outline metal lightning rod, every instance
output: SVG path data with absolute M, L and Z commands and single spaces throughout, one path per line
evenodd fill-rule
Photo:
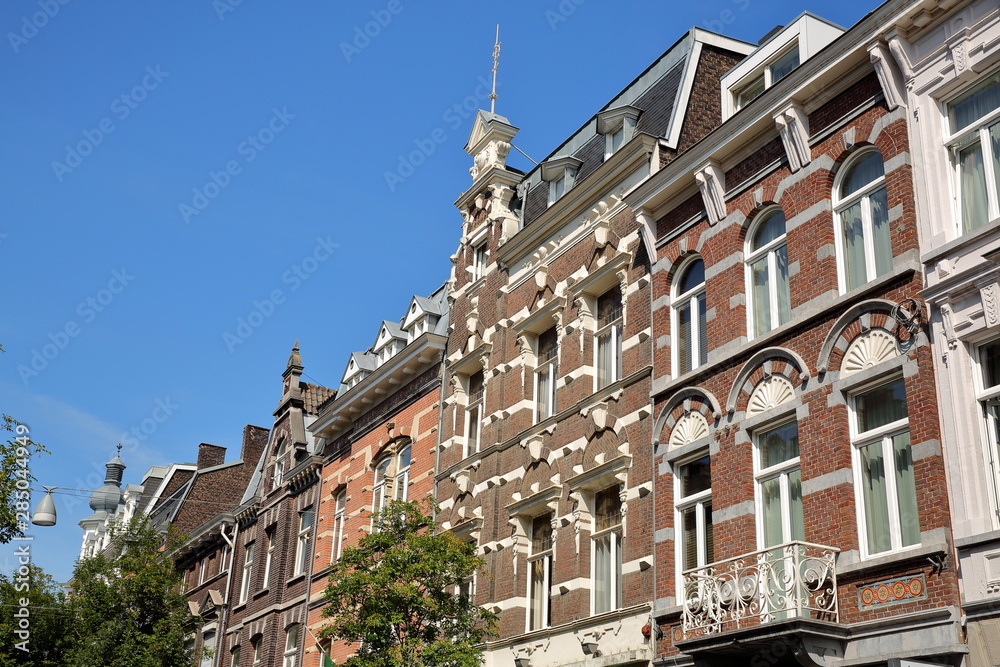
M 497 24 L 496 37 L 493 53 L 492 84 L 492 90 L 489 96 L 491 103 L 491 114 L 495 112 L 495 103 L 498 96 L 496 92 L 496 80 L 501 44 L 499 40 L 499 24 Z

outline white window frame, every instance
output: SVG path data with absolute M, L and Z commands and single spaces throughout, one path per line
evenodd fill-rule
M 622 349 L 625 299 L 620 286 L 613 286 L 595 299 L 595 329 L 594 340 L 595 370 L 595 390 L 599 390 L 620 380 L 622 376 Z M 618 316 L 602 324 L 600 320 L 600 305 L 601 299 L 618 290 L 619 298 Z M 606 381 L 601 385 L 602 362 L 600 352 L 600 340 L 605 337 L 609 337 L 611 344 L 611 369 L 604 369 Z
M 476 282 L 484 277 L 487 258 L 486 239 L 472 246 L 472 282 Z
M 528 557 L 526 632 L 551 627 L 551 581 L 554 539 L 547 549 L 535 552 L 534 533 L 534 524 L 537 519 L 547 518 L 551 524 L 554 515 L 551 511 L 528 518 L 529 533 L 528 542 L 530 549 Z M 541 607 L 542 617 L 537 624 L 532 616 L 534 603 L 533 593 L 534 583 L 533 564 L 539 561 L 543 561 L 542 585 L 540 589 L 543 596 Z
M 301 630 L 300 625 L 296 624 L 289 627 L 286 631 L 286 636 L 285 649 L 283 653 L 283 658 L 282 667 L 297 667 L 299 645 L 301 638 Z
M 874 146 L 860 150 L 852 155 L 837 174 L 833 191 L 834 225 L 835 239 L 837 246 L 837 260 L 838 276 L 841 295 L 870 282 L 879 276 L 875 253 L 875 233 L 873 222 L 871 198 L 880 191 L 886 190 L 886 178 L 884 172 L 884 161 L 880 152 Z M 853 287 L 847 285 L 846 239 L 844 237 L 842 215 L 860 201 L 861 206 L 864 261 L 865 265 L 865 278 L 863 282 Z M 883 175 L 846 197 L 841 196 L 846 176 L 856 165 L 871 155 L 877 155 L 879 160 L 883 160 Z M 886 233 L 889 237 L 891 254 L 891 234 L 889 230 L 888 213 L 887 209 Z
M 305 573 L 309 562 L 311 538 L 313 527 L 315 520 L 315 512 L 310 508 L 299 512 L 299 526 L 297 535 L 293 577 L 297 576 Z
M 262 662 L 263 655 L 262 654 L 262 644 L 263 640 L 261 636 L 257 636 L 255 641 L 251 640 L 251 645 L 253 653 L 253 658 L 252 667 L 258 667 Z
M 241 647 L 238 645 L 233 648 L 231 652 L 230 663 L 230 667 L 238 667 L 241 659 Z
M 780 321 L 781 304 L 777 278 L 778 272 L 777 251 L 784 246 L 789 270 L 789 292 L 788 299 L 789 321 L 791 321 L 790 283 L 791 279 L 790 270 L 791 262 L 787 255 L 787 216 L 785 220 L 786 232 L 751 253 L 752 241 L 762 226 L 774 215 L 784 215 L 783 210 L 778 207 L 770 207 L 760 213 L 749 228 L 745 245 L 745 259 L 744 263 L 745 275 L 748 328 L 748 338 L 752 340 L 764 335 L 786 323 Z M 753 278 L 752 265 L 762 258 L 766 258 L 767 266 L 767 281 L 768 305 L 771 322 L 770 329 L 757 333 L 754 313 Z
M 986 114 L 959 130 L 953 130 L 950 109 L 951 105 L 967 94 L 972 92 L 991 79 L 997 80 L 994 85 L 1000 86 L 1000 72 L 995 71 L 988 76 L 983 77 L 943 104 L 944 143 L 949 154 L 954 175 L 952 181 L 954 189 L 953 204 L 954 226 L 956 238 L 986 227 L 1000 216 L 1000 196 L 990 148 L 990 139 L 989 128 L 1000 121 L 1000 107 Z M 982 149 L 987 198 L 987 220 L 976 226 L 966 230 L 962 210 L 962 187 L 959 152 L 978 142 Z
M 331 555 L 330 562 L 334 563 L 338 561 L 341 555 L 342 543 L 345 532 L 347 493 L 346 489 L 342 489 L 334 496 L 334 505 L 335 509 L 333 525 L 333 540 L 331 546 Z
M 245 603 L 249 596 L 255 548 L 255 542 L 250 542 L 245 547 L 245 552 L 240 591 L 239 603 Z
M 745 82 L 733 88 L 733 105 L 735 110 L 739 110 L 752 102 L 784 77 L 775 80 L 772 69 L 774 65 L 794 51 L 798 56 L 799 61 L 789 73 L 802 64 L 798 41 L 796 40 L 792 45 L 782 50 L 773 57 L 769 59 L 762 69 L 755 70 L 752 76 L 744 78 Z M 762 80 L 763 88 L 760 93 L 745 101 L 741 100 L 743 93 Z
M 217 639 L 218 635 L 216 629 L 209 629 L 202 634 L 202 653 L 199 662 L 199 667 L 210 667 L 214 664 L 215 650 L 210 644 L 217 643 Z
M 859 548 L 860 557 L 863 559 L 911 550 L 920 547 L 919 524 L 917 528 L 918 540 L 914 545 L 903 546 L 901 520 L 899 513 L 899 494 L 896 484 L 895 475 L 885 475 L 885 481 L 889 519 L 890 549 L 874 553 L 869 553 L 867 520 L 863 490 L 863 472 L 861 462 L 861 448 L 881 442 L 882 448 L 882 459 L 886 468 L 895 469 L 895 453 L 892 437 L 909 431 L 908 412 L 906 417 L 864 432 L 859 432 L 859 421 L 856 406 L 857 397 L 872 390 L 903 381 L 901 376 L 882 378 L 852 390 L 848 397 L 848 404 L 856 502 Z
M 274 553 L 276 546 L 275 539 L 276 529 L 272 527 L 271 529 L 265 531 L 265 536 L 267 540 L 267 548 L 265 560 L 265 566 L 261 591 L 270 587 L 270 579 Z
M 557 411 L 557 397 L 556 384 L 558 379 L 559 341 L 559 332 L 557 327 L 553 326 L 538 334 L 535 338 L 535 354 L 537 363 L 533 373 L 534 417 L 534 423 L 538 423 L 553 416 Z M 545 361 L 541 361 L 541 336 L 552 330 L 555 334 L 556 344 L 555 351 L 551 358 Z M 544 397 L 539 394 L 542 376 L 549 376 L 549 387 L 548 396 Z
M 379 459 L 375 467 L 375 480 L 373 488 L 373 503 L 372 510 L 373 520 L 372 527 L 374 528 L 374 516 L 387 506 L 389 501 L 395 500 L 406 501 L 408 497 L 409 475 L 412 458 L 412 442 L 407 442 L 396 451 L 388 454 Z M 405 453 L 406 465 L 402 465 Z
M 696 256 L 685 262 L 679 267 L 676 274 L 677 279 L 672 287 L 674 295 L 671 301 L 672 363 L 675 378 L 692 371 L 707 363 L 707 350 L 701 350 L 701 331 L 703 327 L 707 329 L 707 322 L 702 321 L 699 305 L 699 298 L 706 299 L 706 280 L 685 292 L 680 294 L 681 284 L 691 269 L 697 262 L 701 262 L 704 269 L 704 262 L 702 257 Z M 686 371 L 681 371 L 680 311 L 686 309 L 691 312 L 691 368 Z M 705 354 L 705 362 L 701 361 Z
M 758 549 L 765 549 L 777 546 L 766 544 L 763 492 L 764 483 L 778 477 L 781 496 L 781 522 L 782 538 L 778 544 L 782 544 L 799 539 L 792 535 L 791 496 L 790 474 L 796 470 L 801 471 L 801 441 L 799 455 L 766 468 L 763 467 L 762 436 L 781 427 L 794 423 L 798 434 L 797 418 L 793 417 L 775 420 L 752 431 L 753 450 L 753 463 Z
M 198 569 L 198 587 L 204 583 L 206 577 L 205 576 L 206 571 L 208 562 L 208 558 L 207 554 L 202 556 L 199 562 Z
M 464 381 L 466 392 L 466 404 L 464 412 L 465 439 L 463 449 L 463 459 L 479 452 L 482 447 L 482 424 L 484 415 L 485 395 L 485 372 L 480 370 L 465 376 Z M 476 375 L 482 375 L 482 390 L 475 395 L 471 392 L 473 388 L 472 380 Z
M 621 496 L 623 488 L 621 484 L 615 484 L 593 493 L 593 506 L 591 540 L 591 615 L 616 610 L 622 608 L 622 551 L 622 540 L 623 528 L 621 512 Z M 613 488 L 619 497 L 619 514 L 617 523 L 599 529 L 597 523 L 597 495 Z M 609 562 L 612 570 L 604 573 L 599 572 L 596 558 L 598 542 L 608 542 L 609 554 Z M 609 587 L 607 605 L 607 609 L 598 610 L 597 582 L 599 574 L 607 575 Z
M 694 508 L 696 525 L 696 568 L 704 567 L 710 563 L 708 551 L 708 532 L 713 530 L 712 522 L 706 519 L 706 507 L 712 505 L 712 495 L 711 480 L 709 488 L 686 496 L 682 496 L 682 470 L 687 466 L 705 459 L 709 459 L 709 467 L 711 475 L 711 460 L 708 452 L 704 451 L 699 454 L 682 460 L 673 464 L 674 480 L 674 515 L 677 534 L 675 538 L 675 555 L 678 598 L 683 595 L 684 589 L 682 573 L 686 571 L 684 560 L 685 548 L 683 526 L 683 512 Z
M 281 485 L 284 472 L 284 459 L 287 452 L 287 441 L 283 438 L 279 443 L 278 448 L 275 453 L 272 470 L 272 490 L 276 489 Z
M 983 350 L 987 345 L 1000 344 L 1000 339 L 995 338 L 981 342 L 975 346 L 973 357 L 976 396 L 980 417 L 981 433 L 988 488 L 990 493 L 991 519 L 995 529 L 1000 528 L 1000 442 L 998 442 L 998 434 L 1000 415 L 1000 384 L 986 388 Z

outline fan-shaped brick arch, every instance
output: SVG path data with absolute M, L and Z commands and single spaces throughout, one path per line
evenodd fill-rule
M 744 364 L 733 385 L 727 404 L 727 409 L 730 413 L 740 411 L 745 412 L 755 390 L 762 381 L 776 376 L 785 380 L 790 384 L 793 391 L 797 391 L 810 376 L 807 365 L 798 354 L 788 349 L 775 347 L 762 350 L 754 355 Z
M 696 387 L 687 387 L 676 393 L 665 403 L 665 407 L 658 419 L 658 424 L 654 431 L 658 435 L 653 444 L 670 443 L 675 428 L 689 413 L 698 413 L 703 417 L 710 432 L 721 414 L 718 402 L 711 393 Z
M 876 329 L 884 330 L 894 337 L 901 333 L 906 336 L 905 329 L 900 328 L 891 315 L 894 303 L 881 299 L 874 299 L 859 303 L 845 312 L 832 326 L 820 351 L 817 368 L 819 372 L 841 371 L 849 348 L 858 337 Z
M 526 468 L 525 472 L 521 485 L 521 497 L 525 498 L 553 485 L 553 479 L 559 474 L 558 465 L 552 465 L 547 461 L 543 459 L 535 462 Z

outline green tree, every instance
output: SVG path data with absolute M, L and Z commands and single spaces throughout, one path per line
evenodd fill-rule
M 484 563 L 475 553 L 474 545 L 463 542 L 450 532 L 439 533 L 439 524 L 428 515 L 434 510 L 433 500 L 425 503 L 392 501 L 376 518 L 374 531 L 360 540 L 358 546 L 345 548 L 330 577 L 331 581 L 324 593 L 327 603 L 322 615 L 330 620 L 321 633 L 322 637 L 360 645 L 356 653 L 347 663 L 349 667 L 406 667 L 420 665 L 447 667 L 480 667 L 482 641 L 496 630 L 496 615 L 475 605 L 468 595 L 460 593 Z
M 196 657 L 186 643 L 195 627 L 195 619 L 179 589 L 182 579 L 163 545 L 163 536 L 141 516 L 112 531 L 111 548 L 102 553 L 78 562 L 74 572 L 71 603 L 73 611 L 72 637 L 69 663 L 77 667 L 188 667 Z
M 0 573 L 0 667 L 55 667 L 62 664 L 67 644 L 70 613 L 64 590 L 36 564 L 26 564 L 17 568 L 10 577 Z
M 30 458 L 36 454 L 48 452 L 43 446 L 32 441 L 28 435 L 28 429 L 12 417 L 2 413 L 2 430 L 13 434 L 0 444 L 0 544 L 5 544 L 15 537 L 22 536 L 27 529 L 30 516 L 30 485 L 35 479 L 30 472 Z M 0 345 L 0 354 L 4 351 Z

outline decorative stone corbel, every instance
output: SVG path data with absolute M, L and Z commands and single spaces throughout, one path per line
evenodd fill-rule
M 702 196 L 710 224 L 715 225 L 725 218 L 727 214 L 725 199 L 725 176 L 719 164 L 714 161 L 710 161 L 695 171 L 694 176 Z
M 990 327 L 997 326 L 1000 322 L 1000 285 L 996 282 L 992 282 L 980 288 L 980 294 L 983 307 L 986 325 Z
M 811 160 L 811 154 L 809 143 L 808 117 L 800 106 L 794 103 L 773 115 L 789 162 L 790 169 L 794 172 L 809 164 Z
M 876 42 L 868 46 L 871 61 L 875 69 L 889 109 L 894 110 L 900 106 L 906 107 L 906 90 L 901 71 L 891 56 L 887 44 Z
M 519 221 L 516 214 L 509 207 L 515 191 L 506 185 L 495 183 L 490 186 L 490 190 L 493 195 L 490 215 L 491 219 L 500 222 L 501 239 L 508 239 L 517 233 L 519 226 Z
M 905 39 L 896 29 L 886 35 L 889 50 L 895 61 L 902 75 L 904 84 L 908 87 L 912 85 L 913 77 L 913 72 L 911 62 L 907 51 L 909 44 Z

